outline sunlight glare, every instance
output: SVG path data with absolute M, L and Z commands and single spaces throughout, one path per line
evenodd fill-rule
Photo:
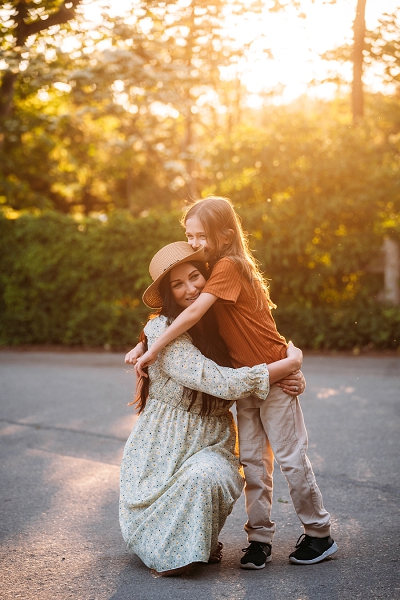
M 234 45 L 239 51 L 246 46 L 251 46 L 249 51 L 241 57 L 235 65 L 221 68 L 223 79 L 239 77 L 249 91 L 248 103 L 252 106 L 261 105 L 267 94 L 276 103 L 286 103 L 304 94 L 325 98 L 332 97 L 337 88 L 333 83 L 321 83 L 316 86 L 311 85 L 312 81 L 321 81 L 329 75 L 330 70 L 339 66 L 323 60 L 320 55 L 326 51 L 346 43 L 352 43 L 352 32 L 357 0 L 338 0 L 334 3 L 326 3 L 321 0 L 300 0 L 301 9 L 304 18 L 299 17 L 295 10 L 287 4 L 284 11 L 274 13 L 269 11 L 271 2 L 265 2 L 261 15 L 249 12 L 245 15 L 235 13 L 235 1 L 231 0 L 226 3 L 224 12 L 226 21 L 225 33 L 234 40 Z M 139 8 L 141 4 L 140 0 L 123 0 L 108 3 L 104 0 L 83 4 L 82 9 L 86 18 L 95 24 L 101 22 L 101 16 L 103 11 L 113 16 L 126 16 L 128 22 L 128 13 L 135 5 Z M 367 0 L 366 17 L 367 28 L 372 29 L 376 27 L 379 19 L 385 12 L 389 13 L 400 7 L 400 0 Z M 375 92 L 382 88 L 379 75 L 371 73 L 365 80 Z M 350 64 L 339 67 L 343 78 L 351 82 L 352 68 Z M 193 0 L 179 0 L 180 6 L 189 6 Z M 242 4 L 251 11 L 251 0 L 244 0 Z M 141 29 L 146 28 L 145 20 L 141 20 Z M 72 40 L 68 49 L 74 49 Z
M 236 44 L 239 47 L 250 43 L 259 37 L 259 41 L 254 43 L 249 57 L 239 62 L 239 77 L 250 92 L 249 105 L 254 107 L 262 104 L 266 93 L 273 96 L 276 89 L 274 103 L 286 103 L 305 93 L 324 98 L 332 97 L 336 90 L 336 85 L 331 83 L 320 84 L 315 87 L 309 85 L 313 80 L 320 81 L 327 77 L 334 65 L 322 60 L 320 55 L 326 51 L 346 43 L 352 43 L 352 31 L 355 14 L 356 0 L 342 1 L 332 4 L 302 0 L 301 5 L 305 18 L 300 18 L 291 11 L 271 14 L 266 8 L 260 16 L 254 15 L 234 25 Z M 368 28 L 375 28 L 383 12 L 390 12 L 400 5 L 399 0 L 386 0 L 384 4 L 377 0 L 370 0 L 367 4 L 366 19 Z M 351 82 L 352 66 L 348 64 L 340 67 L 340 71 L 346 80 Z M 370 75 L 367 84 L 375 82 L 375 92 L 379 79 Z M 272 54 L 272 58 L 266 53 L 269 48 Z

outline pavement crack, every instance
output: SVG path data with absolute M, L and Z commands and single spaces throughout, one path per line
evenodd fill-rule
M 0 423 L 4 423 L 8 424 L 13 425 L 32 428 L 38 430 L 45 430 L 56 431 L 66 433 L 70 433 L 99 438 L 106 439 L 114 440 L 115 441 L 126 442 L 126 438 L 115 436 L 80 430 L 40 424 L 41 423 L 26 423 L 5 419 L 0 419 Z

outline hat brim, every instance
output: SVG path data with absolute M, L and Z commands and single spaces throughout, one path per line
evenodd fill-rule
M 206 262 L 204 255 L 204 250 L 205 249 L 201 248 L 195 251 L 191 254 L 176 262 L 171 265 L 146 289 L 142 297 L 143 302 L 150 308 L 162 308 L 162 299 L 159 293 L 159 286 L 162 280 L 172 269 L 181 264 L 187 262 L 197 261 Z

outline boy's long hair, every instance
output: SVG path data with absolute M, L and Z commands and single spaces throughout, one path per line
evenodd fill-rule
M 240 218 L 235 211 L 232 202 L 227 198 L 215 196 L 210 196 L 204 199 L 198 200 L 188 206 L 181 220 L 181 224 L 185 227 L 187 220 L 195 216 L 200 220 L 208 239 L 208 243 L 214 252 L 213 260 L 210 264 L 211 268 L 220 258 L 228 257 L 235 263 L 239 271 L 255 290 L 260 287 L 265 294 L 270 308 L 276 308 L 270 298 L 268 285 L 262 274 L 258 263 L 251 253 L 247 236 L 242 227 Z M 221 237 L 224 236 L 229 240 L 229 244 L 222 244 Z
M 200 320 L 197 324 L 188 330 L 194 344 L 203 355 L 222 366 L 232 367 L 227 347 L 218 332 L 218 325 L 212 306 Z M 160 315 L 166 315 L 168 326 L 184 309 L 177 304 L 173 296 L 170 285 L 170 271 L 162 280 L 159 287 L 159 291 L 163 302 L 162 308 L 156 313 L 150 316 L 150 319 Z M 132 403 L 140 414 L 145 408 L 149 392 L 149 378 L 141 377 L 137 383 L 135 399 Z M 209 415 L 221 400 L 209 394 L 201 393 L 202 405 L 200 411 L 201 416 Z M 188 408 L 189 412 L 197 398 L 198 391 L 184 387 L 183 397 L 189 397 L 190 401 Z M 192 261 L 193 266 L 199 270 L 206 279 L 210 276 L 204 262 Z M 143 330 L 140 339 L 147 351 L 147 339 Z

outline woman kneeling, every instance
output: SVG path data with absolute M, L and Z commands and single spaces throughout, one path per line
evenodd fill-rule
M 126 444 L 121 465 L 120 522 L 123 538 L 147 566 L 165 576 L 182 574 L 193 562 L 213 563 L 221 561 L 222 544 L 218 540 L 219 534 L 243 488 L 236 446 L 236 428 L 230 408 L 235 400 L 254 394 L 263 399 L 267 398 L 270 383 L 274 382 L 265 364 L 237 369 L 230 368 L 229 356 L 221 337 L 211 308 L 197 325 L 164 348 L 156 362 L 148 368 L 148 377 L 139 381 L 135 403 L 139 413 L 139 418 Z M 207 272 L 202 249 L 194 252 L 187 242 L 177 242 L 159 250 L 149 266 L 154 282 L 143 295 L 144 303 L 159 311 L 147 322 L 141 340 L 149 346 L 163 333 L 177 315 L 199 296 L 206 282 Z M 301 363 L 301 351 L 291 346 L 288 351 L 288 358 L 281 361 L 280 378 L 297 370 Z

